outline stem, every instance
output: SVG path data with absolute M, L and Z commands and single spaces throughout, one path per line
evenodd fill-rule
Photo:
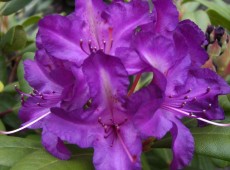
M 1 112 L 0 113 L 0 117 L 2 117 L 14 111 L 11 109 Z
M 128 97 L 134 92 L 137 85 L 141 77 L 141 74 L 138 74 L 135 78 L 134 82 L 131 87 L 127 95 Z

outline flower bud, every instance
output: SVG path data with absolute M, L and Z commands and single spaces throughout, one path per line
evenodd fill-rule
M 217 73 L 224 77 L 226 76 L 227 72 L 227 68 L 230 62 L 230 49 L 229 36 L 223 27 L 220 26 L 216 27 L 212 26 L 208 26 L 206 33 L 207 43 L 205 47 L 209 55 L 211 61 L 215 67 Z

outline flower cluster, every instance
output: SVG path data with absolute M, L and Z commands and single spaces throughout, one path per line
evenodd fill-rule
M 192 22 L 188 20 L 179 22 L 177 9 L 171 0 L 152 0 L 154 7 L 150 12 L 148 1 L 134 0 L 126 4 L 120 0 L 115 0 L 109 4 L 99 0 L 76 0 L 76 11 L 67 16 L 53 15 L 47 16 L 39 22 L 39 30 L 37 36 L 37 51 L 34 61 L 28 60 L 24 62 L 25 70 L 25 78 L 34 89 L 31 94 L 26 94 L 17 89 L 22 97 L 22 105 L 19 115 L 23 123 L 22 127 L 14 131 L 1 133 L 8 134 L 27 128 L 33 129 L 42 128 L 42 142 L 47 151 L 61 159 L 70 159 L 70 153 L 64 144 L 64 140 L 83 148 L 94 147 L 93 161 L 96 169 L 101 170 L 120 170 L 141 169 L 142 142 L 151 137 L 162 139 L 169 131 L 172 136 L 173 159 L 170 168 L 174 170 L 181 169 L 188 165 L 192 158 L 194 150 L 194 141 L 190 132 L 180 120 L 185 117 L 198 119 L 199 125 L 212 124 L 222 126 L 230 126 L 210 121 L 224 119 L 224 114 L 218 103 L 218 96 L 229 93 L 230 89 L 226 82 L 210 69 L 202 68 L 203 64 L 208 60 L 208 56 L 203 46 L 205 42 L 205 36 L 199 28 Z M 144 73 L 153 74 L 151 82 L 135 92 L 135 88 L 140 78 Z M 134 76 L 135 80 L 130 85 L 129 76 Z

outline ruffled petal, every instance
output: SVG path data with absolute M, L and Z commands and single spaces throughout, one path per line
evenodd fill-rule
M 145 137 L 153 137 L 151 136 L 158 138 L 156 139 L 160 139 L 165 136 L 168 131 L 172 128 L 172 122 L 168 120 L 167 115 L 168 117 L 167 111 L 160 109 L 156 110 L 158 111 L 152 112 L 152 117 L 148 120 L 143 123 L 142 122 L 142 126 L 140 126 L 140 131 L 143 135 Z M 152 104 L 154 104 L 153 102 Z
M 143 71 L 144 70 L 148 67 L 149 67 L 140 57 L 138 53 L 134 50 L 136 49 L 125 47 L 119 47 L 121 48 L 117 48 L 115 54 L 116 57 L 120 58 L 127 71 L 129 75 L 133 75 Z
M 69 159 L 71 155 L 70 151 L 67 149 L 63 142 L 63 141 L 59 140 L 61 139 L 57 137 L 57 136 L 50 132 L 45 129 L 43 129 L 42 136 L 42 143 L 46 150 L 56 157 L 60 159 L 65 160 Z
M 159 70 L 163 73 L 167 73 L 168 69 L 178 60 L 177 56 L 175 56 L 175 50 L 173 41 L 170 40 L 165 37 L 164 36 L 151 34 L 151 32 L 141 32 L 135 36 L 133 44 L 139 53 L 141 58 L 147 63 L 151 66 Z
M 49 72 L 45 70 L 45 69 L 39 62 L 30 60 L 25 60 L 24 63 L 25 74 L 25 78 L 32 87 L 40 92 L 47 92 L 60 91 L 62 90 L 62 87 L 55 82 Z M 40 55 L 38 50 L 36 55 Z
M 77 67 L 73 65 L 73 63 L 48 56 L 48 54 L 44 51 L 46 50 L 38 50 L 36 53 L 35 57 L 35 61 L 39 64 L 40 67 L 43 71 L 45 73 L 57 84 L 63 87 L 70 85 L 68 84 L 73 84 L 73 83 L 75 79 L 74 75 L 72 72 L 71 67 Z
M 63 59 L 75 62 L 79 65 L 83 63 L 82 62 L 87 56 L 87 55 L 82 49 L 80 45 L 80 40 L 84 38 L 84 35 L 82 35 L 82 29 L 83 25 L 82 21 L 75 20 L 71 20 L 70 18 L 58 15 L 50 15 L 39 21 L 39 32 L 37 36 L 38 42 L 38 47 L 42 46 L 47 51 L 49 55 L 54 56 L 60 59 Z
M 64 89 L 63 93 L 63 98 L 64 98 L 61 104 L 61 107 L 66 110 L 70 111 L 74 110 L 83 109 L 84 106 L 90 98 L 89 89 L 87 82 L 83 73 L 82 68 L 72 67 L 72 71 L 75 77 L 76 81 L 74 81 L 74 85 L 73 83 L 70 87 Z
M 111 54 L 115 54 L 114 53 L 117 47 L 129 47 L 132 36 L 135 31 L 137 31 L 138 26 L 153 22 L 153 14 L 149 12 L 149 5 L 147 1 L 133 0 L 128 3 L 125 3 L 121 1 L 116 1 L 109 5 L 109 6 L 102 15 L 102 16 L 108 23 L 109 27 L 110 27 L 112 32 L 113 46 L 114 48 L 111 49 Z
M 180 34 L 184 37 L 186 42 L 185 42 L 188 46 L 189 51 L 191 59 L 192 60 L 194 65 L 202 66 L 208 59 L 208 55 L 204 48 L 202 46 L 204 43 L 206 39 L 204 34 L 196 24 L 189 20 L 185 20 L 185 21 L 180 22 L 177 27 L 174 34 Z
M 117 136 L 114 140 L 112 146 L 111 144 L 111 140 L 105 139 L 104 136 L 99 137 L 94 144 L 94 155 L 93 159 L 96 170 L 129 170 L 140 170 L 141 168 L 140 158 L 142 150 L 142 144 L 139 136 L 138 136 L 136 131 L 133 125 L 127 122 L 121 127 L 121 129 L 119 133 L 118 131 L 120 137 Z
M 181 94 L 185 92 L 190 89 L 191 89 L 191 91 L 189 95 L 191 97 L 197 97 L 201 95 L 201 97 L 204 96 L 208 97 L 209 96 L 222 95 L 230 93 L 230 87 L 224 79 L 223 79 L 214 72 L 212 70 L 203 68 L 195 68 L 191 70 L 190 69 L 188 77 L 183 88 L 179 87 L 177 89 L 178 93 Z
M 188 56 L 184 56 L 184 58 L 177 60 L 172 67 L 170 67 L 166 74 L 167 84 L 166 91 L 164 92 L 168 95 L 172 95 L 177 94 L 176 89 L 179 86 L 183 86 L 186 82 L 189 72 L 190 67 L 191 69 L 191 61 L 189 57 Z
M 163 74 L 156 70 L 154 70 L 154 77 L 151 83 L 146 87 L 140 90 L 131 96 L 129 100 L 128 107 L 129 112 L 133 113 L 133 120 L 135 125 L 144 137 L 154 136 L 155 137 L 160 138 L 164 136 L 171 128 L 171 122 L 166 119 L 168 118 L 165 118 L 166 114 L 162 111 L 161 111 L 160 107 L 164 100 L 164 94 L 166 86 L 166 80 Z
M 174 5 L 172 0 L 152 0 L 154 5 L 154 13 L 156 16 L 156 20 L 154 28 L 154 32 L 165 33 L 166 35 L 171 31 L 173 31 L 176 27 L 179 21 L 179 15 L 176 6 Z
M 94 116 L 92 118 L 88 116 L 92 116 L 92 112 L 88 113 L 84 113 L 81 111 L 76 110 L 71 112 L 66 112 L 63 110 L 58 108 L 54 108 L 50 111 L 52 111 L 52 116 L 49 117 L 46 122 L 46 128 L 55 135 L 59 137 L 62 140 L 67 141 L 72 144 L 76 144 L 81 147 L 85 148 L 88 147 L 92 147 L 95 136 L 98 133 L 103 133 L 103 128 L 99 128 L 99 124 Z
M 172 170 L 176 170 L 181 169 L 188 165 L 192 159 L 194 150 L 194 140 L 190 132 L 180 121 L 175 118 L 172 119 L 173 125 L 173 126 L 170 132 L 171 132 L 173 140 L 172 144 L 173 154 L 173 160 L 170 167 L 171 167 Z
M 103 111 L 103 108 L 108 108 L 109 110 L 113 110 L 115 106 L 115 105 L 119 105 L 119 103 L 123 103 L 124 98 L 127 94 L 128 86 L 129 84 L 128 75 L 123 65 L 119 59 L 118 58 L 107 55 L 100 51 L 96 52 L 98 53 L 93 54 L 88 58 L 85 61 L 83 65 L 83 72 L 85 73 L 86 79 L 88 82 L 93 103 L 101 106 Z

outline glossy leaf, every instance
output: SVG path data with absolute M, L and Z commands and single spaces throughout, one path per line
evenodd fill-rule
M 28 155 L 12 167 L 11 170 L 68 170 L 92 170 L 94 169 L 92 163 L 92 154 L 90 153 L 77 153 L 73 154 L 71 159 L 66 161 L 60 160 L 50 155 L 50 154 L 43 150 L 39 150 L 35 152 L 32 152 L 34 153 Z
M 38 142 L 31 140 L 22 138 L 5 136 L 0 136 L 0 165 L 2 166 L 6 166 L 10 167 L 20 160 L 25 156 L 37 150 L 41 149 L 41 147 L 40 142 Z
M 6 3 L 4 7 L 0 9 L 0 14 L 3 15 L 9 15 L 14 13 L 23 8 L 33 0 L 11 0 L 11 1 Z
M 220 14 L 221 16 L 226 18 L 226 19 L 230 20 L 230 10 L 228 8 L 227 3 L 226 6 L 220 5 L 214 2 L 213 2 L 206 0 L 195 0 L 195 1 L 200 3 L 208 8 L 213 10 Z M 193 0 L 184 0 L 183 3 L 190 2 Z
M 4 84 L 6 84 L 7 80 L 7 70 L 5 58 L 2 56 L 0 56 L 0 81 Z
M 216 158 L 221 160 L 230 161 L 230 154 L 229 149 L 230 151 L 230 144 L 229 146 L 230 140 L 230 128 L 228 127 L 223 127 L 211 126 L 212 125 L 205 127 L 201 128 L 197 127 L 198 128 L 193 128 L 190 130 L 194 138 L 195 142 L 195 152 L 198 154 L 210 157 Z M 170 148 L 171 146 L 171 138 L 172 137 L 168 136 L 163 139 L 153 144 L 153 148 Z
M 12 51 L 12 50 L 14 51 L 19 50 L 25 47 L 26 45 L 27 40 L 27 36 L 25 31 L 23 27 L 19 25 L 18 26 L 12 27 L 3 37 L 1 43 L 1 45 L 4 51 Z
M 33 59 L 34 57 L 34 53 L 28 52 L 29 53 L 25 53 L 22 58 L 22 59 L 19 64 L 17 71 L 17 75 L 19 80 L 20 89 L 24 92 L 28 93 L 32 91 L 32 89 L 24 78 L 24 70 L 23 61 L 27 59 Z
M 209 127 L 199 128 L 195 128 L 191 130 L 192 133 L 195 140 L 196 152 L 196 153 L 207 156 L 212 157 L 223 160 L 230 161 L 230 151 L 229 153 L 230 147 L 230 129 L 229 127 L 225 127 L 207 126 Z
M 220 106 L 224 109 L 225 112 L 230 112 L 230 102 L 228 97 L 226 96 L 220 96 L 219 99 Z
M 230 18 L 228 19 L 222 16 L 217 12 L 214 10 L 208 10 L 207 13 L 209 15 L 212 25 L 218 26 L 219 25 L 223 26 L 224 27 L 229 30 L 230 30 Z
M 25 27 L 32 25 L 39 23 L 37 22 L 42 18 L 39 16 L 32 16 L 28 18 L 23 22 L 22 26 L 23 25 Z

